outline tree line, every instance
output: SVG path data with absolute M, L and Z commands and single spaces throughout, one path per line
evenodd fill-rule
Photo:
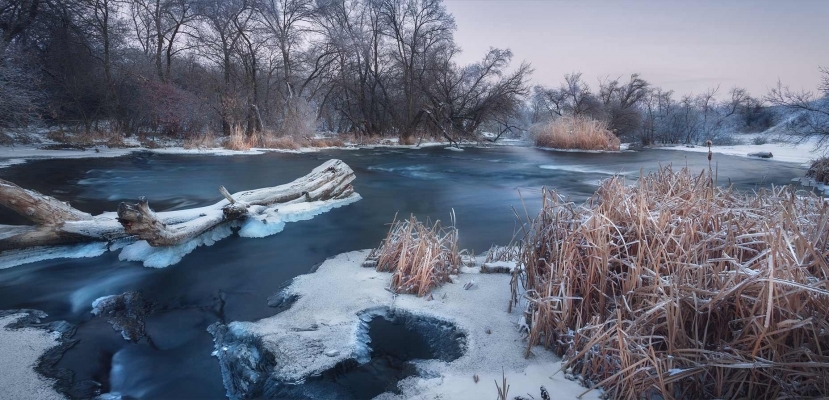
M 103 130 L 130 135 L 152 134 L 180 138 L 212 132 L 223 135 L 309 135 L 316 131 L 374 135 L 396 135 L 408 141 L 422 133 L 454 140 L 472 137 L 484 130 L 500 134 L 525 131 L 529 125 L 566 115 L 603 119 L 618 136 L 634 137 L 645 143 L 693 143 L 702 140 L 726 140 L 725 132 L 765 130 L 779 118 L 770 105 L 813 108 L 816 99 L 781 87 L 765 98 L 755 98 L 739 87 L 722 94 L 716 88 L 700 95 L 676 97 L 634 74 L 627 79 L 602 79 L 594 91 L 578 73 L 568 74 L 560 87 L 530 86 L 530 64 L 514 62 L 510 50 L 492 48 L 476 62 L 465 66 L 456 61 L 461 50 L 454 41 L 455 21 L 440 0 L 0 0 L 0 128 L 24 127 L 38 121 L 86 132 Z
M 278 135 L 319 130 L 368 134 L 395 134 L 407 138 L 422 130 L 456 135 L 473 133 L 483 124 L 513 116 L 521 106 L 531 71 L 529 65 L 510 66 L 513 56 L 509 50 L 491 49 L 476 63 L 461 66 L 455 61 L 460 51 L 453 38 L 456 23 L 439 0 L 1 0 L 0 5 L 3 62 L 0 72 L 4 96 L 2 125 L 25 125 L 35 117 L 88 130 L 105 128 L 129 134 L 147 132 L 176 136 L 195 134 L 210 128 L 226 135 L 238 129 L 249 135 L 266 130 Z

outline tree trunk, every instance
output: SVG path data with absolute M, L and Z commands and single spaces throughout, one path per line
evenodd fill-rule
M 100 241 L 110 241 L 131 237 L 146 241 L 153 246 L 171 246 L 185 242 L 223 223 L 238 220 L 273 211 L 274 206 L 287 203 L 308 202 L 347 198 L 354 193 L 351 183 L 356 177 L 350 167 L 340 160 L 329 160 L 316 168 L 309 174 L 294 181 L 280 186 L 243 191 L 231 195 L 223 186 L 219 189 L 225 199 L 213 205 L 194 209 L 156 213 L 150 209 L 148 201 L 142 197 L 137 204 L 120 203 L 116 213 L 110 212 L 93 217 L 53 198 L 18 186 L 0 179 L 0 203 L 36 223 L 36 226 L 18 226 L 0 225 L 0 251 L 23 249 L 32 247 Z

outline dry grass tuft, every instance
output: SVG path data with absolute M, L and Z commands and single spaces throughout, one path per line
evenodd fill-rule
M 462 259 L 463 252 L 458 249 L 458 231 L 453 226 L 442 227 L 439 220 L 431 226 L 428 220 L 425 226 L 412 215 L 409 220 L 394 221 L 387 236 L 380 245 L 368 258 L 376 260 L 376 270 L 393 272 L 391 288 L 396 293 L 416 294 L 420 297 L 429 293 L 433 287 L 437 287 L 450 280 L 449 275 L 458 274 Z
M 126 147 L 123 134 L 121 132 L 103 129 L 86 131 L 72 132 L 67 132 L 61 129 L 59 130 L 53 130 L 46 133 L 46 138 L 71 148 L 88 148 L 96 146 L 106 146 L 110 148 L 121 148 Z
M 694 176 L 686 169 L 676 172 L 669 167 L 642 178 L 637 184 L 628 187 L 620 176 L 603 182 L 594 196 L 582 206 L 563 201 L 555 192 L 545 191 L 542 211 L 529 226 L 521 248 L 521 266 L 513 280 L 513 300 L 517 300 L 519 283 L 524 289 L 529 346 L 542 344 L 564 357 L 567 370 L 584 378 L 589 387 L 603 387 L 609 398 L 681 399 L 704 398 L 749 398 L 756 399 L 829 397 L 829 203 L 811 194 L 780 187 L 749 194 L 714 186 L 709 172 Z
M 812 162 L 806 176 L 815 179 L 818 183 L 829 184 L 829 157 L 822 157 Z
M 271 136 L 264 136 L 262 147 L 275 149 L 296 150 L 300 149 L 302 147 L 293 136 L 289 136 L 275 137 Z
M 198 134 L 192 135 L 186 138 L 183 143 L 183 147 L 186 149 L 209 149 L 215 147 L 216 143 L 216 139 L 211 131 L 207 131 L 205 134 L 201 135 Z
M 320 139 L 313 138 L 309 138 L 304 141 L 308 147 L 322 148 L 339 147 L 345 147 L 345 143 L 342 139 L 334 137 L 335 138 L 318 138 Z
M 548 123 L 535 126 L 532 129 L 536 146 L 547 148 L 574 150 L 595 150 L 616 151 L 620 150 L 620 141 L 612 132 L 607 129 L 607 124 L 601 121 L 579 117 L 562 117 Z
M 250 150 L 254 143 L 251 143 L 251 137 L 245 134 L 243 130 L 238 128 L 232 130 L 230 135 L 224 143 L 223 147 L 230 150 L 243 151 Z

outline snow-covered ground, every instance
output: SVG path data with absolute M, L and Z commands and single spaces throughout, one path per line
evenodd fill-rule
M 727 146 L 712 146 L 710 150 L 714 153 L 745 157 L 749 157 L 749 154 L 763 152 L 771 152 L 773 156 L 770 160 L 794 163 L 804 165 L 810 163 L 811 161 L 824 155 L 824 150 L 816 148 L 817 139 L 812 139 L 797 144 L 777 143 L 770 141 L 764 144 L 747 144 Z M 696 146 L 692 147 L 682 146 L 674 146 L 672 147 L 662 147 L 663 149 L 708 153 L 708 147 L 704 146 Z M 758 135 L 741 135 L 742 140 L 751 140 Z
M 507 312 L 510 289 L 510 274 L 461 273 L 453 282 L 436 289 L 426 298 L 409 295 L 395 295 L 388 291 L 391 275 L 362 267 L 369 250 L 343 253 L 323 263 L 316 272 L 298 277 L 280 296 L 297 299 L 289 309 L 272 317 L 253 322 L 233 322 L 227 325 L 213 325 L 210 329 L 216 341 L 215 356 L 219 359 L 229 397 L 240 396 L 272 379 L 284 382 L 296 382 L 329 369 L 348 358 L 366 363 L 370 354 L 367 323 L 375 316 L 393 314 L 433 320 L 451 324 L 465 334 L 466 352 L 454 361 L 428 360 L 415 361 L 420 376 L 409 377 L 399 383 L 400 394 L 384 393 L 379 399 L 496 398 L 495 381 L 501 382 L 502 370 L 510 387 L 509 397 L 531 395 L 538 399 L 541 385 L 546 387 L 553 399 L 573 399 L 588 389 L 564 378 L 559 359 L 543 348 L 534 348 L 531 358 L 524 358 L 526 344 L 519 330 L 520 311 Z M 600 391 L 591 391 L 584 398 L 598 398 Z M 463 286 L 474 281 L 467 291 Z
M 54 381 L 38 374 L 34 369 L 39 358 L 49 349 L 59 345 L 60 333 L 51 333 L 44 330 L 31 327 L 12 328 L 8 326 L 27 316 L 24 312 L 0 316 L 0 398 L 26 400 L 24 399 L 51 400 L 62 399 L 66 398 L 53 389 Z

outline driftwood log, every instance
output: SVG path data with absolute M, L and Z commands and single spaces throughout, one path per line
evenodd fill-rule
M 350 167 L 342 161 L 334 159 L 324 163 L 305 176 L 280 186 L 244 191 L 232 194 L 223 187 L 218 188 L 225 199 L 209 206 L 184 210 L 154 213 L 145 197 L 136 204 L 120 203 L 117 212 L 108 212 L 94 217 L 52 197 L 22 188 L 10 182 L 0 179 L 0 203 L 36 224 L 23 226 L 0 225 L 0 252 L 42 246 L 71 244 L 100 241 L 110 241 L 131 237 L 146 241 L 153 246 L 170 246 L 185 242 L 223 223 L 260 214 L 280 204 L 329 200 L 346 198 L 354 193 L 351 183 L 356 177 Z

